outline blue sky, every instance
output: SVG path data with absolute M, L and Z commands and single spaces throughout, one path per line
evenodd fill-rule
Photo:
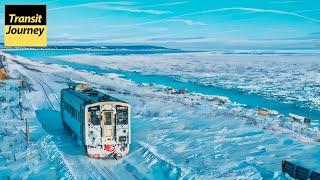
M 43 1 L 39 0 L 27 1 L 21 1 L 9 0 L 0 3 L 7 4 L 47 4 L 48 40 L 49 44 L 68 45 L 72 44 L 87 45 L 116 45 L 143 44 L 190 49 L 279 49 L 320 49 L 320 2 L 316 0 L 201 0 L 171 1 L 167 0 L 125 1 L 73 1 L 53 0 Z M 3 18 L 3 7 L 0 12 Z M 3 31 L 3 24 L 0 29 Z

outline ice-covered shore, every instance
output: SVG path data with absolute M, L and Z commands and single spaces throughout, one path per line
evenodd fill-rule
M 319 156 L 319 146 L 316 134 L 300 125 L 277 116 L 264 117 L 256 114 L 256 110 L 232 103 L 222 104 L 212 98 L 197 94 L 169 94 L 162 86 L 138 84 L 120 77 L 116 74 L 100 74 L 84 71 L 76 71 L 70 67 L 34 62 L 24 58 L 18 58 L 20 64 L 11 61 L 12 70 L 23 71 L 31 77 L 36 77 L 50 85 L 55 93 L 59 93 L 61 88 L 66 87 L 65 81 L 71 79 L 89 82 L 101 90 L 105 90 L 112 95 L 125 100 L 133 106 L 133 118 L 132 122 L 133 134 L 133 149 L 129 156 L 125 158 L 120 162 L 111 165 L 102 160 L 95 160 L 90 163 L 87 159 L 77 162 L 74 158 L 80 158 L 85 155 L 78 154 L 74 157 L 70 156 L 66 160 L 74 171 L 76 173 L 82 172 L 84 176 L 91 171 L 85 167 L 93 165 L 94 169 L 102 169 L 106 166 L 118 176 L 129 174 L 137 177 L 158 178 L 166 179 L 189 178 L 209 179 L 216 178 L 232 179 L 236 177 L 242 179 L 281 178 L 281 160 L 285 159 L 301 163 L 312 169 L 318 168 Z M 35 99 L 30 102 L 40 109 L 48 103 L 41 91 L 44 91 L 37 84 L 32 92 Z M 61 153 L 67 155 L 71 149 L 60 147 Z M 54 99 L 53 93 L 48 90 L 49 98 Z M 63 143 L 64 139 L 61 139 L 57 142 Z M 65 138 L 65 136 L 54 135 Z M 70 148 L 77 148 L 75 145 Z
M 70 55 L 60 56 L 59 59 L 90 65 L 94 64 L 103 68 L 108 68 L 140 72 L 144 74 L 151 74 L 168 75 L 178 77 L 182 81 L 188 81 L 206 85 L 210 85 L 243 90 L 247 92 L 263 95 L 264 97 L 287 103 L 298 103 L 302 106 L 320 111 L 319 105 L 320 99 L 320 75 L 319 71 L 320 67 L 319 54 L 307 53 L 292 54 L 288 53 L 261 54 L 243 53 L 236 54 L 205 52 L 201 53 L 186 53 L 168 54 L 146 55 L 109 56 L 84 54 L 80 55 Z

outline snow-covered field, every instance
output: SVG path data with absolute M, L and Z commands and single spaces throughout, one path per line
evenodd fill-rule
M 41 139 L 36 139 L 35 135 L 41 132 L 41 125 L 39 131 L 38 121 L 33 117 L 32 109 L 28 108 L 24 108 L 23 112 L 23 116 L 28 118 L 30 126 L 30 130 L 35 136 L 31 137 L 31 143 L 27 145 L 25 133 L 25 122 L 20 120 L 19 111 L 19 90 L 19 85 L 17 80 L 6 80 L 0 82 L 0 159 L 0 179 L 13 179 L 40 178 L 44 176 L 50 178 L 65 177 L 69 177 L 68 173 L 62 169 L 56 169 L 61 165 L 61 161 L 54 162 L 57 166 L 53 166 L 50 157 L 42 146 L 50 146 L 49 138 L 44 135 Z M 48 141 L 43 145 L 45 137 Z M 28 107 L 27 103 L 22 106 Z M 25 102 L 25 97 L 23 96 L 23 102 Z
M 116 74 L 106 74 L 84 71 L 80 71 L 64 66 L 34 62 L 24 58 L 18 58 L 18 62 L 10 61 L 9 66 L 12 71 L 20 72 L 29 78 L 34 90 L 28 93 L 29 101 L 36 113 L 38 119 L 46 133 L 52 138 L 52 145 L 56 146 L 66 169 L 76 178 L 100 178 L 104 177 L 133 179 L 138 178 L 161 179 L 215 179 L 268 179 L 272 178 L 279 179 L 285 178 L 281 173 L 281 160 L 285 159 L 299 163 L 309 168 L 319 171 L 320 158 L 319 153 L 319 133 L 318 128 L 311 128 L 296 122 L 291 122 L 288 118 L 276 115 L 270 116 L 261 116 L 256 114 L 256 109 L 250 109 L 232 102 L 222 105 L 211 96 L 206 96 L 199 94 L 168 94 L 163 86 L 139 84 L 121 77 Z M 251 90 L 263 94 L 269 88 L 273 90 L 268 93 L 282 92 L 281 99 L 294 92 L 296 97 L 310 98 L 310 93 L 319 98 L 317 88 L 309 85 L 319 83 L 315 65 L 316 58 L 312 57 L 304 64 L 289 63 L 285 58 L 275 57 L 276 60 L 269 61 L 270 57 L 258 62 L 249 59 L 247 64 L 239 59 L 248 59 L 246 55 L 217 56 L 217 61 L 212 61 L 213 54 L 205 54 L 122 56 L 91 56 L 85 55 L 60 57 L 66 60 L 79 63 L 90 64 L 98 62 L 100 66 L 149 73 L 177 75 L 184 79 L 188 77 L 203 83 L 217 83 L 224 86 L 235 86 L 240 89 L 243 84 L 249 84 Z M 119 161 L 100 160 L 90 159 L 84 155 L 82 148 L 78 146 L 70 136 L 62 130 L 59 118 L 59 91 L 66 86 L 65 82 L 69 79 L 89 82 L 94 86 L 130 103 L 133 108 L 132 117 L 132 150 L 128 156 Z M 308 79 L 307 88 L 301 89 L 291 84 L 310 76 L 312 73 L 317 77 L 312 80 Z M 297 72 L 296 76 L 292 75 L 291 71 Z M 253 88 L 255 84 L 261 88 Z M 313 104 L 309 99 L 306 103 Z M 303 86 L 299 82 L 296 86 Z M 271 77 L 280 77 L 276 79 Z
M 320 65 L 319 54 L 315 53 L 288 54 L 284 53 L 276 54 L 230 54 L 207 52 L 203 53 L 180 53 L 174 54 L 140 55 L 114 56 L 91 55 L 85 54 L 60 56 L 59 58 L 64 60 L 107 68 L 117 69 L 129 71 L 137 71 L 146 74 L 154 74 L 175 76 L 181 81 L 187 81 L 207 85 L 238 89 L 251 93 L 255 93 L 271 99 L 287 103 L 298 103 L 302 106 L 320 111 Z

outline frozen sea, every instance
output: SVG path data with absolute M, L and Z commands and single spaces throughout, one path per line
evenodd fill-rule
M 32 60 L 69 66 L 77 70 L 82 70 L 93 71 L 97 73 L 116 73 L 121 75 L 125 78 L 140 83 L 153 83 L 168 86 L 179 89 L 187 89 L 192 92 L 200 93 L 210 95 L 218 95 L 225 96 L 236 102 L 252 107 L 263 107 L 279 111 L 284 114 L 295 113 L 316 120 L 320 120 L 320 59 L 319 61 L 320 52 L 316 51 L 292 51 L 284 52 L 280 51 L 244 52 L 240 51 L 230 52 L 229 51 L 202 53 L 178 53 L 173 50 L 159 51 L 138 50 L 134 51 L 122 50 L 85 50 L 51 50 L 47 51 L 27 50 L 18 51 L 9 51 L 11 54 L 18 55 L 32 59 Z
M 58 93 L 64 85 L 63 79 L 74 79 L 85 80 L 102 89 L 108 89 L 111 94 L 125 100 L 133 106 L 133 141 L 131 154 L 119 163 L 113 164 L 111 170 L 116 174 L 124 171 L 139 178 L 160 179 L 178 179 L 182 178 L 195 179 L 229 178 L 250 179 L 274 178 L 279 179 L 285 178 L 281 173 L 281 160 L 286 159 L 318 171 L 320 167 L 318 136 L 318 122 L 320 118 L 319 107 L 320 67 L 319 52 L 308 52 L 302 51 L 297 53 L 287 52 L 197 52 L 155 51 L 139 50 L 135 51 L 121 50 L 101 50 L 97 51 L 87 50 L 14 50 L 4 52 L 12 55 L 22 57 L 20 62 L 35 74 L 39 72 L 33 70 L 38 69 L 44 77 L 46 82 L 51 82 L 53 90 Z M 285 117 L 279 116 L 265 117 L 259 116 L 254 112 L 259 108 L 266 108 L 277 111 L 286 116 L 290 113 L 298 114 L 312 119 L 311 126 L 306 126 L 295 122 L 291 122 Z M 224 96 L 230 99 L 230 104 L 221 106 L 205 98 L 213 95 Z M 190 93 L 186 95 L 168 95 L 162 90 L 167 86 L 177 89 L 187 89 Z M 44 119 L 45 111 L 40 111 L 39 120 Z M 101 160 L 93 163 L 104 164 Z

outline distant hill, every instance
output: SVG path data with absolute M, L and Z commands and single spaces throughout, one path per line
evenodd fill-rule
M 10 49 L 13 48 L 22 49 L 26 48 L 31 49 L 99 49 L 122 50 L 178 50 L 180 49 L 175 49 L 158 46 L 142 45 L 138 45 L 122 46 L 116 45 L 118 46 L 75 46 L 71 45 L 65 46 L 56 45 L 52 45 L 44 48 L 42 47 L 9 47 Z M 3 49 L 7 47 L 3 47 L 3 43 L 0 43 L 0 47 L 1 45 Z

